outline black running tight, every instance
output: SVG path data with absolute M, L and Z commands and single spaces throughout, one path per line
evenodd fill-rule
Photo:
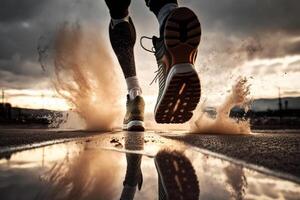
M 110 11 L 110 14 L 113 19 L 120 19 L 126 17 L 128 14 L 128 8 L 131 2 L 131 0 L 105 0 L 106 3 Z M 177 3 L 177 0 L 145 0 L 146 5 L 147 5 L 154 14 L 157 15 L 159 11 L 165 4 L 170 3 Z
M 124 74 L 125 78 L 133 77 L 136 76 L 135 62 L 134 57 L 134 46 L 136 39 L 136 35 L 134 25 L 130 18 L 129 23 L 120 23 L 113 28 L 110 25 L 109 31 L 111 44 L 117 57 Z M 106 3 L 109 9 L 110 13 L 112 19 L 121 19 L 129 15 L 128 8 L 132 0 L 105 0 Z M 177 3 L 177 0 L 145 0 L 146 4 L 155 15 L 158 15 L 159 10 L 167 3 Z

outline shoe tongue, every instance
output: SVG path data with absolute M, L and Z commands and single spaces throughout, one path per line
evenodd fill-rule
M 134 100 L 137 96 L 141 96 L 142 92 L 140 88 L 138 87 L 134 88 L 133 88 L 130 90 L 128 96 L 129 94 L 129 99 L 132 100 Z

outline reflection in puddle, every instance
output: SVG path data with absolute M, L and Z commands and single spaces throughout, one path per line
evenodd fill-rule
M 265 175 L 217 158 L 197 152 L 181 143 L 160 137 L 152 133 L 124 133 L 103 135 L 86 141 L 72 142 L 44 147 L 12 154 L 10 158 L 0 160 L 0 199 L 10 200 L 15 199 L 103 199 L 167 199 L 168 194 L 172 199 L 173 192 L 179 200 L 181 194 L 186 194 L 182 199 L 297 199 L 300 195 L 300 185 L 288 181 Z M 195 194 L 190 198 L 186 196 L 190 194 Z M 197 193 L 200 189 L 200 198 Z M 157 152 L 167 152 L 162 154 Z M 159 157 L 154 155 L 163 155 Z
M 126 157 L 126 162 L 127 164 L 125 177 L 123 183 L 123 188 L 120 199 L 125 200 L 134 199 L 135 194 L 137 189 L 141 190 L 143 182 L 143 176 L 141 168 L 142 156 L 141 154 L 127 153 L 125 153 Z M 134 133 L 132 134 L 126 134 L 125 137 L 125 149 L 135 151 L 142 151 L 144 148 L 144 134 L 142 133 Z
M 224 172 L 227 178 L 226 182 L 230 188 L 232 193 L 232 197 L 233 197 L 238 200 L 243 199 L 244 195 L 245 195 L 245 191 L 247 187 L 247 180 L 243 169 L 244 168 L 233 165 L 231 165 L 231 164 L 224 168 Z
M 46 186 L 44 190 L 41 190 L 37 196 L 37 199 L 96 199 L 100 196 L 106 199 L 113 199 L 115 190 L 114 185 L 118 185 L 116 181 L 119 176 L 118 161 L 116 157 L 111 152 L 97 151 L 90 152 L 85 151 L 72 158 L 66 157 L 60 162 L 54 164 L 46 173 L 41 176 L 41 180 Z

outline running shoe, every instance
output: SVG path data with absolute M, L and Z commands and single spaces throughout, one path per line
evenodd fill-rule
M 154 112 L 156 122 L 161 123 L 183 123 L 189 120 L 193 116 L 192 112 L 196 107 L 200 99 L 200 81 L 194 65 L 196 59 L 198 46 L 200 42 L 201 34 L 201 29 L 199 21 L 196 15 L 189 8 L 181 7 L 172 11 L 166 19 L 163 26 L 160 39 L 154 36 L 152 39 L 155 54 L 158 65 L 157 75 L 154 80 L 159 80 L 159 92 L 157 101 Z
M 140 96 L 136 96 L 132 101 L 129 97 L 129 95 L 127 95 L 127 100 L 126 107 L 127 109 L 126 114 L 123 123 L 123 129 L 129 131 L 144 131 L 144 110 L 145 104 L 143 98 Z
M 122 191 L 120 200 L 133 200 L 137 189 L 140 191 L 143 183 L 143 177 L 141 169 L 142 156 L 141 154 L 127 153 L 126 152 L 126 156 L 127 166 L 125 178 L 123 184 L 123 189 Z M 131 151 L 140 151 L 144 149 L 144 133 L 134 132 L 130 132 L 132 133 L 125 133 L 125 149 Z
M 129 153 L 126 153 L 127 167 L 126 172 L 125 179 L 123 183 L 123 189 L 121 195 L 120 200 L 133 200 L 137 189 L 140 191 L 143 183 L 143 177 L 142 173 L 141 168 L 142 155 Z
M 155 165 L 158 173 L 159 181 L 159 200 L 198 200 L 200 194 L 199 183 L 194 169 L 190 161 L 183 153 L 176 151 L 171 151 L 163 150 L 158 153 L 155 158 Z

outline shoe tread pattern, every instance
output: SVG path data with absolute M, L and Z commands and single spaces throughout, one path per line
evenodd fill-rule
M 175 75 L 167 86 L 165 94 L 161 97 L 162 99 L 156 110 L 155 119 L 158 123 L 183 123 L 188 121 L 193 116 L 192 112 L 196 107 L 200 100 L 201 88 L 199 77 L 195 71 L 192 71 L 188 73 Z M 166 50 L 168 51 L 172 59 L 172 65 L 183 63 L 189 63 L 193 65 L 197 53 L 197 49 L 200 42 L 201 34 L 201 30 L 200 23 L 197 17 L 189 8 L 181 7 L 172 12 L 166 21 L 164 34 Z M 182 89 L 183 85 L 185 85 L 183 91 Z
M 163 152 L 159 152 L 155 159 L 155 163 L 159 173 L 161 183 L 163 187 L 166 191 L 165 192 L 166 199 L 173 200 L 197 200 L 200 194 L 199 183 L 194 169 L 191 163 L 188 158 L 181 153 L 176 151 L 172 152 L 167 152 L 161 151 Z
M 192 72 L 184 74 L 178 74 L 172 78 L 169 85 L 167 86 L 166 91 L 156 111 L 155 116 L 155 120 L 159 123 L 183 123 L 189 121 L 193 114 L 192 111 L 196 108 L 198 103 L 200 100 L 201 88 L 199 78 L 196 72 Z

